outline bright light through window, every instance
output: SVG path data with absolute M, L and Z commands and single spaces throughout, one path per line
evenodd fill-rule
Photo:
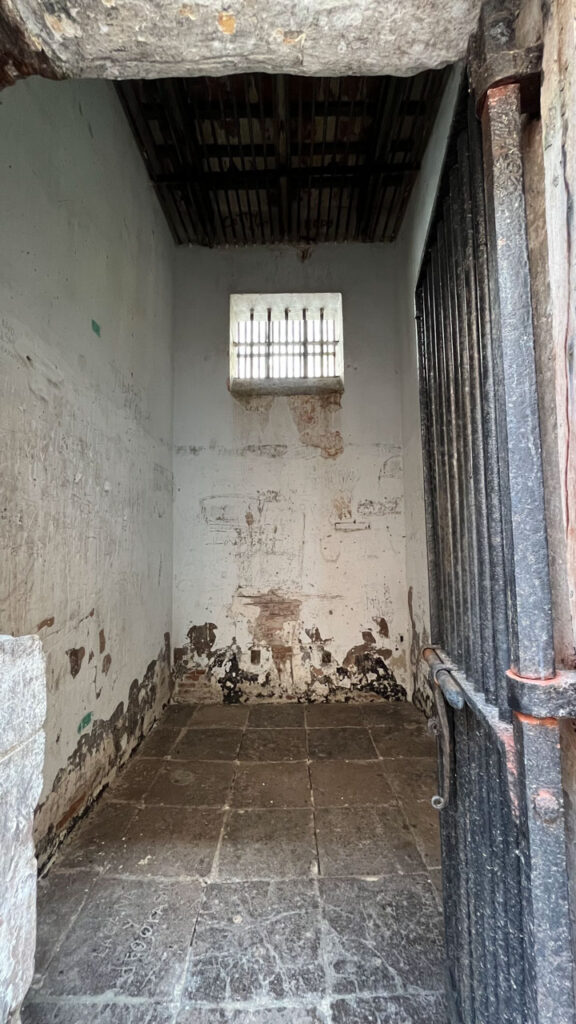
M 326 390 L 342 390 L 343 382 L 342 298 L 340 293 L 288 293 L 284 294 L 239 294 L 230 296 L 230 381 L 232 390 L 304 393 Z

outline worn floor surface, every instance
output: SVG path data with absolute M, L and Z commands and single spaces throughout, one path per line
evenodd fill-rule
M 408 705 L 172 706 L 113 784 L 64 845 L 48 876 L 40 881 L 37 971 L 23 1014 L 23 1024 L 444 1024 L 438 826 L 429 798 L 436 790 L 434 743 L 426 734 L 424 718 Z

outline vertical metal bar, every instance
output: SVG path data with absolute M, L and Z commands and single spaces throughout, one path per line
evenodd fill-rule
M 419 386 L 423 471 L 424 494 L 426 506 L 426 531 L 428 558 L 429 601 L 432 643 L 438 644 L 442 642 L 440 625 L 443 617 L 445 597 L 443 591 L 443 582 L 440 577 L 441 567 L 437 544 L 437 540 L 439 532 L 437 503 L 434 499 L 434 479 L 433 454 L 436 450 L 433 416 L 431 405 L 433 398 L 433 385 L 431 360 L 429 351 L 431 343 L 429 318 L 425 294 L 425 284 L 421 283 L 416 294 L 416 321 L 418 333 L 419 365 Z
M 271 329 L 271 315 L 272 311 L 270 306 L 267 309 L 266 329 L 265 338 L 265 354 L 264 361 L 265 365 L 264 376 L 269 379 L 271 375 L 271 346 L 272 342 Z
M 431 256 L 432 291 L 431 298 L 431 311 L 433 320 L 436 391 L 438 430 L 438 505 L 444 528 L 443 545 L 443 557 L 446 591 L 446 617 L 443 641 L 446 645 L 446 649 L 457 654 L 456 641 L 459 603 L 458 598 L 458 567 L 456 563 L 455 523 L 456 511 L 454 502 L 453 483 L 449 470 L 449 458 L 446 423 L 449 410 L 446 388 L 444 325 L 441 308 L 442 298 L 439 281 L 439 252 L 437 246 Z
M 453 338 L 453 310 L 447 275 L 446 230 L 443 222 L 438 225 L 437 245 L 439 289 L 436 303 L 441 334 L 440 353 L 442 389 L 444 412 L 444 447 L 446 467 L 446 487 L 450 496 L 451 520 L 451 544 L 449 578 L 454 595 L 455 615 L 450 643 L 450 654 L 458 663 L 462 663 L 464 624 L 466 618 L 465 597 L 465 586 L 466 574 L 463 562 L 462 525 L 462 512 L 459 445 L 456 430 L 457 420 L 456 405 Z M 448 212 L 444 207 L 444 219 Z
M 484 156 L 488 201 L 488 225 L 494 269 L 492 297 L 502 355 L 507 437 L 509 511 L 513 543 L 508 554 L 515 584 L 510 617 L 512 666 L 520 676 L 546 679 L 554 674 L 553 634 L 538 413 L 530 283 L 520 132 L 520 90 L 516 83 L 488 89 L 482 116 Z
M 479 657 L 475 669 L 483 680 L 484 691 L 489 701 L 496 702 L 497 695 L 493 628 L 491 567 L 484 458 L 484 439 L 482 398 L 480 386 L 480 344 L 478 334 L 478 314 L 476 288 L 474 238 L 470 181 L 470 160 L 468 148 L 467 133 L 462 133 L 458 145 L 458 163 L 461 203 L 460 220 L 463 233 L 461 254 L 463 282 L 462 289 L 465 306 L 467 348 L 469 415 L 469 454 L 472 490 L 471 496 L 475 523 L 475 572 L 477 580 L 476 594 L 478 622 L 478 645 Z
M 307 311 L 305 307 L 303 310 L 302 322 L 303 338 L 303 374 L 304 378 L 309 378 L 308 348 L 308 334 Z
M 249 344 L 250 364 L 250 370 L 249 377 L 253 379 L 255 375 L 254 370 L 254 310 L 253 307 L 250 311 L 250 340 Z
M 467 708 L 462 715 L 455 715 L 455 739 L 456 777 L 458 808 L 456 819 L 456 846 L 458 862 L 459 904 L 459 911 L 461 923 L 458 956 L 458 984 L 463 1021 L 470 1024 L 475 1020 L 474 1011 L 473 966 L 471 936 L 471 913 L 469 884 L 472 869 L 469 864 L 469 825 L 467 819 L 469 811 L 469 796 L 468 792 L 469 778 L 467 720 Z
M 455 359 L 459 372 L 459 391 L 460 399 L 458 431 L 462 438 L 461 459 L 462 492 L 465 518 L 463 524 L 463 541 L 467 573 L 466 590 L 468 619 L 465 632 L 470 639 L 467 645 L 467 670 L 479 689 L 484 689 L 486 685 L 482 669 L 482 635 L 479 587 L 480 569 L 478 547 L 479 496 L 475 492 L 473 443 L 472 438 L 472 413 L 470 370 L 470 346 L 465 273 L 465 255 L 462 236 L 464 227 L 463 204 L 460 182 L 462 170 L 460 163 L 465 157 L 460 148 L 459 160 L 451 172 L 450 201 L 452 292 L 455 298 L 455 314 L 457 355 Z
M 494 651 L 494 668 L 498 704 L 501 716 L 510 720 L 505 673 L 510 665 L 510 654 L 507 609 L 507 592 L 499 464 L 498 445 L 497 406 L 489 282 L 489 274 L 480 130 L 472 104 L 469 104 L 468 139 L 470 150 L 471 181 L 473 205 L 473 225 L 479 338 L 480 342 L 480 404 L 482 415 L 487 505 L 486 509 L 488 533 Z
M 320 315 L 320 371 L 319 376 L 323 377 L 328 376 L 327 366 L 325 366 L 325 357 L 324 334 L 324 308 L 320 308 Z
M 451 406 L 449 443 L 452 454 L 452 468 L 457 499 L 458 515 L 456 521 L 456 534 L 458 557 L 457 569 L 460 601 L 460 614 L 457 641 L 458 660 L 478 686 L 479 682 L 472 671 L 472 652 L 471 573 L 468 544 L 468 506 L 465 457 L 466 429 L 464 406 L 464 379 L 458 303 L 458 285 L 455 278 L 457 257 L 454 246 L 453 210 L 451 198 L 447 197 L 444 206 L 444 265 L 446 338 L 448 358 L 449 390 Z M 451 191 L 453 191 L 453 171 L 451 177 Z

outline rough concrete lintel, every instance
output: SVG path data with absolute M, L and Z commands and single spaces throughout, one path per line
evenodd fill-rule
M 313 0 L 286 5 L 285 0 L 275 0 L 255 5 L 247 0 L 237 0 L 224 4 L 217 0 L 88 0 L 77 6 L 45 0 L 0 0 L 16 12 L 41 50 L 49 55 L 49 64 L 73 77 L 148 78 L 224 74 L 255 71 L 305 75 L 386 74 L 403 76 L 452 63 L 464 57 L 470 36 L 476 27 L 482 0 L 408 0 L 403 5 L 394 0 Z
M 29 33 L 24 22 L 17 14 L 10 0 L 0 0 L 0 89 L 15 83 L 18 79 L 36 75 L 52 79 L 59 79 L 65 77 L 54 56 L 50 57 L 40 42 Z

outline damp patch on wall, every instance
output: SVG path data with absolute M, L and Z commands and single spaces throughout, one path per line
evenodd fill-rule
M 406 689 L 398 680 L 395 669 L 403 664 L 402 639 L 395 642 L 389 638 L 388 624 L 383 616 L 376 617 L 377 630 L 363 629 L 359 642 L 339 657 L 332 637 L 322 635 L 317 625 L 306 626 L 301 617 L 302 600 L 271 590 L 262 594 L 243 594 L 242 601 L 246 610 L 257 608 L 257 615 L 250 619 L 251 638 L 248 643 L 240 643 L 236 636 L 226 645 L 218 645 L 218 626 L 212 622 L 190 626 L 185 644 L 175 651 L 174 666 L 177 699 L 213 702 L 221 701 L 229 704 L 263 700 L 296 700 L 300 702 L 318 702 L 380 699 L 403 701 L 407 699 Z
M 62 840 L 129 756 L 160 714 L 162 706 L 169 698 L 172 686 L 170 664 L 170 635 L 165 633 L 164 643 L 156 659 L 150 662 L 142 678 L 133 680 L 129 688 L 127 702 L 120 701 L 109 718 L 93 718 L 92 712 L 88 712 L 78 724 L 79 740 L 73 752 L 56 776 L 50 793 L 37 809 L 35 818 L 36 852 L 40 868 L 49 861 Z

